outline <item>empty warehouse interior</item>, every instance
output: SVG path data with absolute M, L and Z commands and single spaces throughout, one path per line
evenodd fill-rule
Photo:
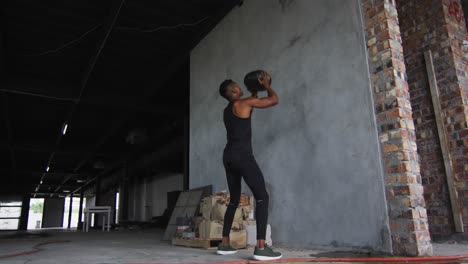
M 205 212 L 207 198 L 227 206 L 230 197 L 222 158 L 227 136 L 222 114 L 227 102 L 217 90 L 223 80 L 232 79 L 245 89 L 243 81 L 246 72 L 262 69 L 270 73 L 280 104 L 270 109 L 255 109 L 252 113 L 252 143 L 256 160 L 263 173 L 269 197 L 268 231 L 275 247 L 282 249 L 285 258 L 334 257 L 333 252 L 344 250 L 382 256 L 430 257 L 468 253 L 468 38 L 467 34 L 468 0 L 160 0 L 47 1 L 7 0 L 0 4 L 0 216 L 0 261 L 43 263 L 187 263 L 226 261 L 210 251 L 220 240 L 222 221 L 214 220 L 216 211 Z M 248 226 L 255 222 L 255 196 L 243 182 L 246 207 L 236 231 L 247 248 L 227 261 L 246 260 L 252 253 Z M 203 223 L 210 223 L 209 233 L 201 231 Z
M 142 183 L 154 184 L 152 178 L 161 175 L 173 190 L 182 190 L 188 179 L 185 170 L 185 150 L 188 109 L 189 79 L 189 51 L 232 5 L 212 3 L 185 5 L 192 13 L 178 11 L 178 5 L 167 2 L 152 10 L 139 3 L 126 3 L 119 1 L 76 3 L 74 7 L 65 3 L 47 7 L 26 2 L 5 2 L 2 39 L 3 55 L 3 89 L 16 92 L 2 94 L 2 115 L 5 119 L 1 128 L 5 140 L 2 149 L 2 172 L 6 177 L 1 193 L 22 201 L 23 197 L 57 199 L 68 197 L 94 197 L 96 205 L 109 203 L 124 184 L 122 200 L 128 201 L 130 195 L 141 194 Z M 128 208 L 129 202 L 122 209 L 122 219 L 144 220 L 138 208 Z M 121 30 L 118 34 L 110 34 L 112 30 Z M 193 12 L 194 8 L 199 9 L 199 13 Z M 87 26 L 89 31 L 80 31 Z M 125 209 L 132 211 L 129 216 Z M 54 46 L 63 43 L 59 48 Z

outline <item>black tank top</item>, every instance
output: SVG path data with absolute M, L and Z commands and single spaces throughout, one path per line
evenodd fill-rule
M 252 134 L 251 129 L 251 115 L 247 118 L 241 118 L 234 115 L 233 110 L 233 104 L 230 102 L 224 110 L 224 116 L 223 118 L 227 133 L 227 142 L 226 146 L 225 151 L 236 152 L 252 152 L 251 137 Z

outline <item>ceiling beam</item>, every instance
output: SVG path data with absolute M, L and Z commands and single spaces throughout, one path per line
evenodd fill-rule
M 9 168 L 0 168 L 0 173 L 12 173 L 18 175 L 30 175 L 28 176 L 40 175 L 44 174 L 44 172 L 31 169 L 19 169 L 13 170 Z M 67 171 L 55 171 L 53 172 L 46 172 L 45 174 L 52 177 L 60 177 L 72 175 L 76 177 L 84 178 L 89 177 L 92 175 L 89 173 L 79 173 L 81 174 L 74 173 Z
M 5 35 L 4 30 L 5 32 L 4 26 L 6 25 L 5 21 L 4 10 L 0 8 L 0 83 L 5 83 L 6 81 L 6 68 L 5 64 L 6 56 L 6 46 L 4 42 L 5 42 Z
M 82 105 L 95 106 L 101 108 L 120 110 L 125 111 L 149 113 L 156 115 L 168 116 L 172 117 L 181 115 L 179 108 L 171 104 L 167 104 L 151 105 L 147 103 L 136 102 L 135 98 L 132 99 L 115 96 L 107 97 L 92 96 L 92 97 L 81 98 L 80 103 Z M 73 102 L 77 100 L 77 98 L 72 97 L 70 93 L 63 92 L 75 90 L 78 88 L 68 85 L 43 85 L 8 82 L 4 87 L 6 88 L 2 92 L 42 98 L 50 100 L 65 102 Z M 50 91 L 53 90 L 53 92 L 44 93 L 43 91 Z
M 111 6 L 109 15 L 104 23 L 101 32 L 99 40 L 98 38 L 97 46 L 95 51 L 92 55 L 81 82 L 81 88 L 80 93 L 78 97 L 78 101 L 80 99 L 85 88 L 97 62 L 112 30 L 115 24 L 120 13 L 120 11 L 125 1 L 126 0 L 113 0 Z
M 76 173 L 94 156 L 96 156 L 95 152 L 97 152 L 99 148 L 105 144 L 108 138 L 109 138 L 117 132 L 124 123 L 128 120 L 131 115 L 130 113 L 125 113 L 124 116 L 119 119 L 114 121 L 110 126 L 105 135 L 101 136 L 95 144 L 92 150 L 89 151 L 82 157 L 73 170 L 74 173 Z
M 186 40 L 185 42 L 178 45 L 178 50 L 174 48 L 173 54 L 175 54 L 172 58 L 168 60 L 167 65 L 164 69 L 159 72 L 160 73 L 157 77 L 153 79 L 154 81 L 146 84 L 142 93 L 142 98 L 150 98 L 152 97 L 162 89 L 179 69 L 188 61 L 191 51 L 222 19 L 227 13 L 239 3 L 239 0 L 232 0 L 224 2 L 223 8 L 199 25 L 200 28 L 197 35 L 190 39 Z M 154 74 L 154 69 L 147 67 L 142 75 L 149 75 Z M 144 99 L 143 99 L 141 103 L 145 103 Z
M 85 12 L 78 12 L 69 5 L 71 3 L 66 3 L 66 8 L 59 8 L 49 5 L 44 5 L 39 2 L 29 2 L 26 4 L 9 5 L 6 14 L 8 19 L 15 22 L 19 19 L 27 25 L 39 23 L 48 27 L 53 26 L 61 30 L 68 29 L 68 32 L 79 32 L 83 31 L 83 24 L 94 25 L 100 23 L 93 16 L 85 16 L 89 14 Z M 66 19 L 67 23 L 52 23 L 60 19 Z M 49 17 L 53 17 L 53 20 L 44 20 L 44 13 Z M 83 2 L 76 2 L 79 4 L 83 4 Z
M 53 147 L 41 145 L 42 144 L 21 144 L 15 143 L 11 141 L 0 141 L 0 149 L 5 148 L 12 149 L 17 152 L 21 151 L 22 152 L 34 152 L 41 153 L 54 152 L 58 155 L 83 156 L 89 154 L 89 149 L 80 147 L 80 148 L 57 149 Z M 117 152 L 95 152 L 94 155 L 101 157 L 106 157 L 111 158 L 116 157 L 121 155 L 123 153 Z
M 50 195 L 51 198 L 54 194 L 58 193 L 59 190 L 65 186 L 65 185 L 69 180 L 70 179 L 74 176 L 70 175 L 68 176 L 64 179 L 63 180 L 61 184 L 57 187 L 55 189 Z
M 188 42 L 184 48 L 180 50 L 174 58 L 167 66 L 164 71 L 159 72 L 158 77 L 154 78 L 154 82 L 146 86 L 142 94 L 142 102 L 155 95 L 160 92 L 174 74 L 180 69 L 182 65 L 188 61 L 191 49 L 195 47 L 216 25 L 239 1 L 227 1 L 226 6 L 207 21 L 206 25 L 195 38 Z M 105 135 L 98 140 L 94 149 L 97 150 L 102 145 L 123 125 L 124 125 L 131 116 L 131 114 L 127 113 L 114 123 Z M 77 172 L 93 155 L 88 155 L 78 164 L 74 171 Z M 81 187 L 75 190 L 74 193 L 78 191 L 83 187 L 91 183 L 93 181 L 89 181 Z M 97 178 L 97 175 L 93 180 Z
M 170 63 L 164 72 L 160 72 L 158 78 L 155 78 L 156 81 L 152 84 L 147 86 L 144 92 L 143 90 L 141 103 L 144 104 L 147 99 L 153 96 L 158 92 L 163 89 L 163 87 L 167 82 L 180 67 L 187 59 L 187 54 L 184 54 L 184 56 L 180 56 Z M 99 138 L 94 147 L 93 151 L 90 151 L 90 154 L 83 157 L 83 158 L 77 165 L 74 170 L 74 172 L 78 172 L 86 163 L 93 155 L 93 152 L 97 151 L 101 146 L 105 144 L 107 140 L 111 137 L 132 117 L 132 113 L 126 113 L 123 115 L 111 125 L 109 129 L 103 136 Z
M 46 198 L 50 197 L 50 193 L 48 192 L 33 192 L 31 195 L 35 196 L 35 198 Z M 55 193 L 56 196 L 61 196 L 65 197 L 70 195 L 70 193 L 60 192 L 62 193 Z M 73 196 L 75 196 L 74 194 Z
M 128 24 L 130 21 L 134 23 L 135 19 L 131 19 L 134 17 L 129 17 L 127 16 L 123 17 L 123 22 L 127 24 L 121 26 L 133 27 L 138 28 L 142 28 L 149 29 L 148 27 L 170 26 L 177 23 L 190 23 L 190 21 L 186 21 L 187 18 L 179 13 L 176 14 L 167 12 L 168 7 L 166 3 L 170 1 L 164 1 L 152 2 L 158 5 L 155 7 L 148 7 L 147 2 L 143 2 L 139 3 L 136 1 L 130 1 L 128 4 L 128 9 L 136 12 L 128 15 L 133 16 L 139 12 L 143 12 L 145 17 L 152 17 L 160 19 L 156 22 L 162 20 L 169 24 L 159 25 L 155 23 L 148 26 L 149 20 L 142 21 L 140 17 L 137 22 L 138 24 Z
M 235 6 L 239 4 L 240 0 L 225 0 L 227 1 L 223 1 L 222 8 L 217 12 L 214 15 L 210 16 L 206 23 L 203 23 L 206 25 L 198 32 L 200 33 L 196 36 L 189 42 L 188 47 L 189 54 L 191 50 L 217 25 Z
M 0 83 L 6 83 L 6 67 L 5 63 L 6 57 L 6 48 L 4 43 L 5 41 L 5 37 L 4 30 L 3 26 L 5 25 L 4 21 L 0 21 L 2 25 L 0 27 Z M 6 141 L 11 142 L 12 140 L 12 128 L 9 111 L 9 103 L 8 96 L 5 92 L 1 92 L 4 116 L 3 114 L 4 123 L 6 128 L 7 136 Z M 12 171 L 16 170 L 17 165 L 16 160 L 15 152 L 13 148 L 9 148 L 11 157 L 11 165 Z M 1 20 L 3 20 L 4 14 L 0 14 Z
M 99 178 L 105 176 L 115 170 L 124 165 L 124 162 L 128 161 L 133 158 L 139 154 L 141 154 L 141 150 L 137 150 L 122 157 L 122 158 L 115 162 L 109 167 L 94 177 L 89 180 L 79 187 L 72 191 L 72 195 L 76 193 L 87 186 L 95 181 Z M 165 156 L 173 154 L 174 151 L 178 151 L 178 147 L 179 147 L 182 140 L 180 136 L 173 139 L 169 142 L 157 149 L 151 154 L 153 161 L 161 158 Z M 175 124 L 173 128 L 167 130 L 170 131 L 175 128 Z
M 8 95 L 6 93 L 2 92 L 2 101 L 3 106 L 4 118 L 7 135 L 7 142 L 12 142 L 12 130 L 10 118 L 9 109 Z M 10 145 L 8 148 L 10 150 L 11 156 L 11 166 L 13 170 L 16 170 L 16 157 L 14 147 L 13 149 Z
M 122 110 L 134 112 L 140 112 L 166 116 L 175 117 L 183 115 L 177 106 L 170 104 L 163 104 L 154 106 L 149 104 L 122 98 L 110 98 L 90 97 L 88 98 L 83 98 L 80 103 L 84 105 L 91 105 L 99 107 L 116 109 L 117 110 Z
M 78 96 L 75 102 L 72 104 L 71 109 L 68 115 L 66 122 L 70 122 L 79 104 L 84 91 L 88 83 L 90 77 L 92 73 L 110 34 L 111 33 L 119 15 L 125 0 L 112 0 L 111 5 L 108 16 L 104 22 L 100 32 L 95 51 L 91 56 L 87 67 L 84 73 L 83 77 L 81 81 L 81 85 Z M 58 146 L 63 135 L 59 134 L 57 141 L 56 146 Z M 66 177 L 62 183 L 62 185 L 66 183 L 70 177 Z M 54 155 L 52 152 L 51 159 L 52 159 Z M 36 188 L 36 193 L 40 187 Z M 78 172 L 74 169 L 74 173 Z M 86 155 L 89 156 L 89 154 Z
M 42 98 L 48 98 L 55 101 L 61 101 L 65 103 L 72 102 L 74 101 L 72 90 L 77 90 L 79 86 L 59 82 L 55 82 L 45 81 L 41 79 L 35 78 L 28 76 L 28 81 L 26 82 L 18 77 L 13 76 L 9 76 L 8 80 L 2 88 L 8 93 L 21 95 Z
M 54 190 L 60 183 L 53 184 L 49 183 L 45 183 L 41 185 L 41 189 L 38 191 L 50 190 Z M 73 185 L 74 184 L 70 184 L 66 185 L 63 185 L 62 188 L 64 190 L 72 190 L 76 188 L 77 186 L 77 184 Z M 49 192 L 52 193 L 52 191 Z M 57 192 L 56 190 L 55 192 Z

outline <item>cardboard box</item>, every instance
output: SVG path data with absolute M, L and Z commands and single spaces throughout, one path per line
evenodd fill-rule
M 200 239 L 201 238 L 209 238 L 211 239 L 222 238 L 223 223 L 221 222 L 212 221 L 208 220 L 203 220 L 199 225 L 198 230 Z M 244 224 L 243 222 L 233 222 L 231 232 L 236 232 L 240 230 L 244 230 L 245 229 Z
M 204 220 L 200 223 L 199 228 L 199 237 L 201 238 L 218 239 L 222 239 L 223 224 L 218 222 L 208 220 Z
M 235 248 L 242 249 L 240 248 L 245 248 L 247 245 L 247 235 L 246 230 L 241 230 L 239 231 L 231 231 L 230 234 L 230 244 Z
M 224 221 L 224 215 L 226 211 L 229 200 L 229 194 L 219 193 L 218 194 L 203 198 L 200 204 L 200 212 L 203 218 L 207 220 L 220 221 Z M 249 213 L 253 211 L 253 197 L 246 196 L 245 194 L 242 194 L 242 200 L 239 207 L 236 211 L 234 219 L 234 222 L 249 218 Z
M 247 205 L 249 206 L 245 206 L 241 207 L 242 213 L 242 217 L 243 219 L 247 219 L 251 218 L 251 215 L 253 215 L 254 211 L 253 205 Z
M 217 197 L 215 196 L 209 196 L 211 197 L 206 197 L 202 199 L 202 201 L 200 205 L 200 212 L 203 218 L 207 220 L 211 220 L 211 216 L 214 204 L 216 203 L 217 199 Z
M 225 204 L 216 203 L 213 208 L 211 220 L 222 222 L 224 221 L 224 216 L 226 212 L 227 208 L 227 205 Z M 242 210 L 241 208 L 237 208 L 235 213 L 233 222 L 239 222 L 243 221 L 242 214 Z

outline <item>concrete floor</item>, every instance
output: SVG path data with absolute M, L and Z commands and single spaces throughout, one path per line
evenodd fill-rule
M 40 264 L 64 263 L 68 264 L 83 263 L 190 263 L 242 261 L 251 260 L 253 249 L 242 250 L 235 255 L 227 256 L 217 256 L 214 250 L 207 250 L 172 246 L 168 243 L 161 241 L 163 230 L 151 229 L 140 230 L 113 231 L 109 232 L 93 231 L 88 233 L 60 230 L 45 230 L 25 233 L 13 232 L 6 232 L 0 233 L 0 256 L 8 254 L 30 251 L 40 242 L 58 242 L 41 246 L 42 251 L 31 254 L 5 258 L 0 258 L 0 263 L 8 263 L 15 264 L 19 263 Z M 283 252 L 285 258 L 302 258 L 317 254 L 323 256 L 331 257 L 334 255 L 342 257 L 342 253 L 332 253 L 338 249 L 322 250 L 278 249 Z M 468 254 L 468 244 L 450 244 L 434 244 L 435 254 L 440 255 Z

